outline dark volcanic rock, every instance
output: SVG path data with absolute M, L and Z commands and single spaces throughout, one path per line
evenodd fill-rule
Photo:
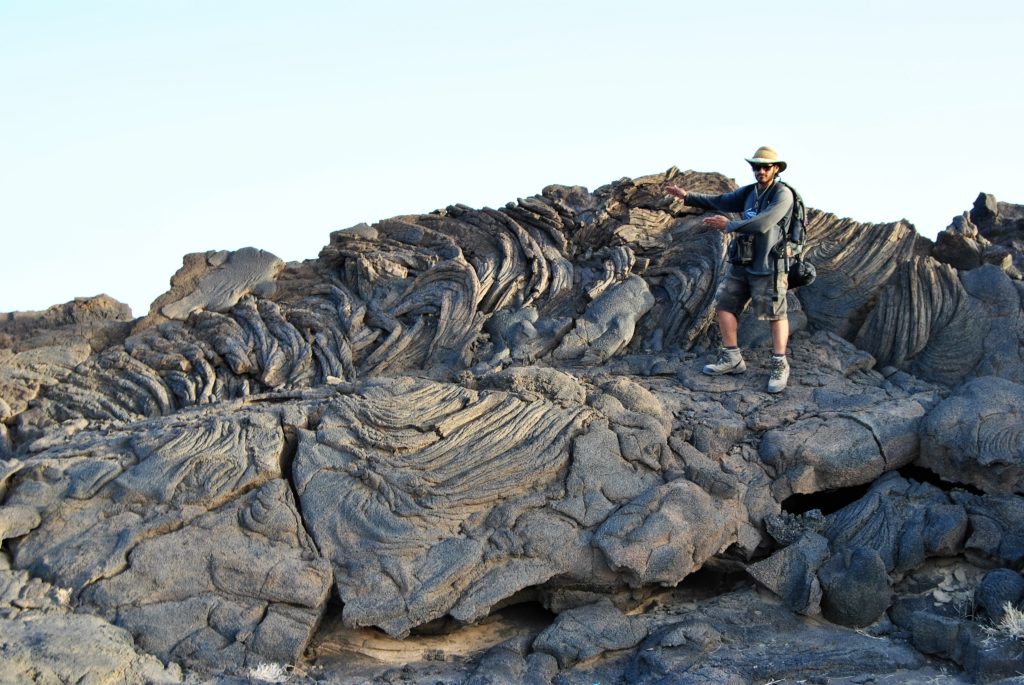
M 823 565 L 818 574 L 822 587 L 822 612 L 825 618 L 837 624 L 857 628 L 867 626 L 878 620 L 889 607 L 891 600 L 891 582 L 884 563 L 876 551 L 866 547 L 855 547 L 834 555 Z
M 13 312 L 0 315 L 0 348 L 18 352 L 34 348 L 55 346 L 63 347 L 72 342 L 81 342 L 89 345 L 92 350 L 99 351 L 109 346 L 122 343 L 129 333 L 133 320 L 132 313 L 128 305 L 121 303 L 106 295 L 85 298 L 81 297 L 60 305 L 55 305 L 42 312 Z
M 918 463 L 936 472 L 948 481 L 969 484 L 991 493 L 1024 494 L 1024 386 L 998 377 L 982 377 L 966 383 L 930 413 L 923 423 L 920 457 Z
M 178 680 L 177 666 L 158 667 L 151 655 L 241 683 L 264 661 L 311 667 L 338 654 L 305 654 L 323 618 L 350 637 L 341 657 L 363 644 L 352 635 L 397 636 L 414 645 L 446 627 L 481 628 L 508 604 L 532 600 L 559 615 L 547 630 L 496 636 L 458 667 L 473 682 L 639 682 L 750 683 L 792 678 L 915 678 L 929 672 L 921 651 L 950 659 L 979 681 L 1014 672 L 1007 641 L 989 649 L 982 626 L 952 606 L 976 594 L 966 571 L 956 587 L 914 588 L 916 571 L 944 559 L 1019 573 L 1024 557 L 1020 411 L 1024 381 L 1020 208 L 985 196 L 933 246 L 905 223 L 866 225 L 812 209 L 808 250 L 819 280 L 792 293 L 791 384 L 781 396 L 764 392 L 769 356 L 764 327 L 742 317 L 747 374 L 712 378 L 700 371 L 717 342 L 712 298 L 726 266 L 727 237 L 702 227 L 700 213 L 664 194 L 666 182 L 710 193 L 736 188 L 726 177 L 672 170 L 595 189 L 555 185 L 496 210 L 456 206 L 337 231 L 316 260 L 290 264 L 255 248 L 187 255 L 166 294 L 139 320 L 107 297 L 94 298 L 0 321 L 0 618 L 15 676 L 78 681 L 96 668 L 132 682 Z M 445 650 L 408 648 L 423 662 L 352 671 L 351 680 L 438 682 Z M 986 608 L 1015 591 L 994 574 L 976 590 Z M 74 655 L 66 636 L 95 647 L 92 655 Z
M 1018 639 L 989 630 L 975 622 L 963 618 L 955 608 L 936 604 L 926 597 L 918 597 L 900 601 L 892 610 L 893 621 L 909 632 L 912 645 L 923 653 L 942 657 L 963 666 L 969 682 L 989 683 L 1019 680 L 1020 666 L 1024 663 Z
M 822 591 L 817 574 L 818 570 L 828 557 L 829 551 L 828 540 L 815 533 L 807 533 L 795 542 L 767 559 L 751 565 L 747 569 L 748 573 L 760 583 L 777 594 L 790 609 L 798 613 L 809 615 L 819 614 Z
M 979 584 L 975 592 L 975 601 L 977 606 L 995 622 L 999 622 L 1004 617 L 1006 604 L 1016 608 L 1024 597 L 1024 579 L 1019 572 L 1008 569 L 996 569 L 987 573 Z
M 863 498 L 830 515 L 823 534 L 828 538 L 834 551 L 861 547 L 876 550 L 888 572 L 914 569 L 931 556 L 954 556 L 963 550 L 968 529 L 968 516 L 963 507 L 950 501 L 943 491 L 933 486 L 904 479 L 892 472 L 877 481 Z
M 281 471 L 285 441 L 279 417 L 268 411 L 252 410 L 233 413 L 182 416 L 106 436 L 82 436 L 65 447 L 52 449 L 23 464 L 6 504 L 37 510 L 41 523 L 16 542 L 12 564 L 72 591 L 76 604 L 128 629 L 147 652 L 188 664 L 241 665 L 258 657 L 290 663 L 300 656 L 322 615 L 331 582 L 330 568 L 310 542 Z
M 654 614 L 648 620 L 659 626 L 650 629 L 650 637 L 642 643 L 626 672 L 630 683 L 727 683 L 774 682 L 787 679 L 830 680 L 852 675 L 880 680 L 885 674 L 898 674 L 919 669 L 926 663 L 920 654 L 905 644 L 878 639 L 867 634 L 799 617 L 780 604 L 762 597 L 749 589 L 717 597 L 684 616 Z
M 778 499 L 784 499 L 791 494 L 820 492 L 872 482 L 882 474 L 910 463 L 918 454 L 918 426 L 925 413 L 924 407 L 916 399 L 901 399 L 896 401 L 876 402 L 865 408 L 852 408 L 848 411 L 822 412 L 818 415 L 801 419 L 789 425 L 767 432 L 761 442 L 758 455 L 776 477 L 775 492 Z
M 1019 569 L 1024 562 L 1024 497 L 1008 495 L 978 495 L 954 491 L 950 497 L 964 508 L 969 518 L 969 533 L 965 545 L 966 554 L 983 566 L 1002 566 Z
M 1021 206 L 998 201 L 994 196 L 982 192 L 977 198 L 969 215 L 970 219 L 978 228 L 979 234 L 992 243 L 1005 248 L 1012 258 L 1012 262 L 1018 271 L 1018 279 L 1020 271 L 1024 270 L 1024 210 Z
M 562 669 L 612 650 L 620 650 L 634 647 L 646 637 L 646 627 L 642 621 L 624 616 L 609 600 L 567 611 L 559 615 L 555 623 L 536 638 L 531 648 L 535 651 L 550 654 L 556 658 Z

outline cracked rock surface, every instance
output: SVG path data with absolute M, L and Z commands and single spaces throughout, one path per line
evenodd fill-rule
M 747 683 L 816 678 L 834 682 L 925 682 L 947 670 L 948 682 L 995 682 L 1024 668 L 1014 637 L 992 626 L 1002 598 L 1021 605 L 1024 562 L 1021 412 L 1024 401 L 1021 208 L 984 195 L 933 244 L 905 223 L 863 224 L 811 209 L 808 250 L 819 280 L 791 293 L 790 385 L 780 396 L 765 393 L 770 358 L 764 323 L 741 317 L 746 374 L 709 378 L 700 370 L 717 345 L 712 296 L 726 267 L 723 235 L 702 229 L 699 213 L 662 192 L 667 181 L 708 193 L 736 188 L 729 178 L 674 169 L 597 188 L 555 186 L 497 209 L 456 206 L 337 231 L 315 260 L 290 264 L 256 248 L 189 255 L 146 317 L 134 320 L 110 298 L 79 299 L 41 313 L 15 313 L 0 322 L 0 618 L 6 682 L 178 682 L 194 676 L 236 682 L 267 677 L 268 663 L 290 666 L 278 681 Z M 535 616 L 515 624 L 524 606 Z

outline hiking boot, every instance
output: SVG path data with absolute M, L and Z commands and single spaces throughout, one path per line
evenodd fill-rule
M 716 361 L 703 367 L 703 373 L 710 375 L 737 374 L 742 373 L 746 370 L 746 365 L 739 348 L 720 348 L 718 356 Z
M 771 371 L 767 386 L 767 393 L 778 393 L 785 389 L 787 385 L 789 376 L 789 366 L 787 358 L 784 356 L 773 355 L 771 359 Z

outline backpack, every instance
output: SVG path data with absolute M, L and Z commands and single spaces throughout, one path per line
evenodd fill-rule
M 789 289 L 810 285 L 816 278 L 816 270 L 813 264 L 804 260 L 803 255 L 806 232 L 806 209 L 802 198 L 796 189 L 787 183 L 779 180 L 781 184 L 789 188 L 792 193 L 794 200 L 789 219 L 788 228 L 785 237 L 776 248 L 785 256 L 787 244 L 792 250 L 793 258 L 785 257 L 787 267 Z M 778 267 L 778 260 L 776 260 L 776 270 Z
M 792 186 L 780 180 L 778 182 L 789 188 L 794 198 L 794 202 L 791 210 L 786 240 L 794 245 L 794 254 L 798 254 L 802 252 L 804 247 L 806 224 L 806 209 L 802 198 L 798 191 Z

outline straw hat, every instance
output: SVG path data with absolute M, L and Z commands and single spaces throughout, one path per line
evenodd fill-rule
M 779 166 L 779 171 L 782 172 L 787 168 L 787 163 L 778 158 L 778 153 L 772 148 L 768 146 L 761 146 L 755 152 L 751 158 L 747 158 L 746 161 L 751 164 L 774 164 Z

